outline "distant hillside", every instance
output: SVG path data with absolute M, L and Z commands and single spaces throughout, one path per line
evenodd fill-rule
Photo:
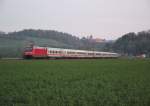
M 146 54 L 149 58 L 150 56 L 150 31 L 144 31 L 137 33 L 137 34 L 133 32 L 126 34 L 120 38 L 112 45 L 112 49 L 115 51 L 125 55 L 132 56 L 140 55 L 142 54 Z
M 36 45 L 41 46 L 55 47 L 64 48 L 81 49 L 92 50 L 103 50 L 105 43 L 95 43 L 88 41 L 90 40 L 84 37 L 82 38 L 81 39 L 77 37 L 70 34 L 56 31 L 52 30 L 41 30 L 27 29 L 29 30 L 24 30 L 16 32 L 13 32 L 6 34 L 4 32 L 0 33 L 0 57 L 21 57 L 25 46 L 29 44 L 28 43 L 32 42 Z

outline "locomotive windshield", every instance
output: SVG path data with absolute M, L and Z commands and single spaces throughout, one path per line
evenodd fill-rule
M 31 47 L 26 47 L 25 50 L 26 52 L 30 52 L 34 49 Z

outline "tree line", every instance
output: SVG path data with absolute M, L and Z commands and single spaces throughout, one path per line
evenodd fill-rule
M 130 56 L 134 56 L 138 55 L 145 54 L 150 57 L 150 31 L 144 31 L 136 33 L 132 32 L 126 34 L 119 38 L 115 41 L 111 42 L 106 42 L 100 43 L 91 41 L 92 37 L 93 36 L 88 37 L 84 37 L 80 38 L 76 36 L 66 33 L 56 31 L 52 30 L 41 30 L 27 29 L 25 30 L 24 30 L 16 32 L 12 32 L 8 33 L 0 32 L 0 57 L 18 57 L 22 56 L 23 49 L 27 43 L 32 42 L 36 43 L 35 44 L 35 45 L 42 46 L 54 47 L 61 48 L 80 49 L 87 50 L 94 50 L 110 52 L 115 52 L 119 53 L 123 55 Z
M 119 38 L 111 45 L 109 45 L 109 49 L 114 51 L 123 55 L 130 56 L 135 56 L 143 54 L 146 54 L 149 58 L 150 56 L 150 31 L 143 31 L 141 32 L 136 33 L 132 32 L 128 33 Z
M 98 50 L 102 49 L 102 48 L 101 44 L 97 43 L 94 43 L 90 41 L 92 40 L 87 37 L 78 38 L 80 37 L 78 37 L 67 33 L 55 31 L 56 30 L 43 30 L 25 29 L 25 30 L 14 32 L 7 33 L 1 32 L 0 33 L 0 57 L 19 57 L 22 55 L 23 49 L 27 44 L 31 42 L 36 45 L 39 46 L 55 47 L 60 48 L 78 49 L 91 50 Z M 96 46 L 93 46 L 94 45 Z

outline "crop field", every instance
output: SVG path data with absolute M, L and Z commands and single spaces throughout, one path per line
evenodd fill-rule
M 150 106 L 150 59 L 135 59 L 131 60 L 127 59 L 110 59 L 90 60 L 85 60 L 0 60 L 0 106 Z

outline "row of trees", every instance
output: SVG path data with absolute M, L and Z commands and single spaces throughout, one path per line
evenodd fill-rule
M 150 54 L 150 31 L 144 31 L 137 33 L 137 34 L 133 32 L 131 33 L 126 34 L 117 40 L 111 47 L 111 49 L 112 49 L 116 52 L 130 56 L 134 55 L 132 56 L 138 55 L 145 54 L 149 56 Z
M 69 34 L 52 30 L 38 30 L 28 29 L 30 30 L 25 30 L 17 32 L 13 32 L 9 33 L 0 32 L 0 57 L 6 56 L 7 57 L 16 56 L 14 57 L 21 56 L 21 52 L 24 47 L 23 46 L 29 41 L 37 42 L 36 43 L 36 45 L 43 46 L 47 46 L 65 48 L 81 49 L 90 50 L 95 50 L 111 52 L 116 52 L 125 55 L 129 56 L 133 56 L 143 54 L 147 54 L 145 55 L 150 56 L 150 31 L 144 31 L 137 33 L 132 32 L 124 35 L 115 41 L 113 42 L 107 42 L 100 43 L 94 42 L 90 39 L 92 39 L 92 36 L 80 38 L 77 37 Z
M 23 51 L 22 52 L 22 48 L 23 48 L 31 42 L 35 44 L 35 45 L 42 46 L 54 47 L 61 48 L 79 49 L 92 50 L 99 50 L 102 48 L 101 45 L 102 44 L 91 42 L 91 40 L 92 36 L 88 37 L 86 37 L 80 38 L 67 33 L 60 32 L 52 30 L 41 30 L 28 29 L 20 31 L 16 32 L 6 33 L 1 32 L 0 35 L 0 56 L 3 57 L 14 57 L 21 56 Z M 16 53 L 20 53 L 20 55 L 18 54 Z

